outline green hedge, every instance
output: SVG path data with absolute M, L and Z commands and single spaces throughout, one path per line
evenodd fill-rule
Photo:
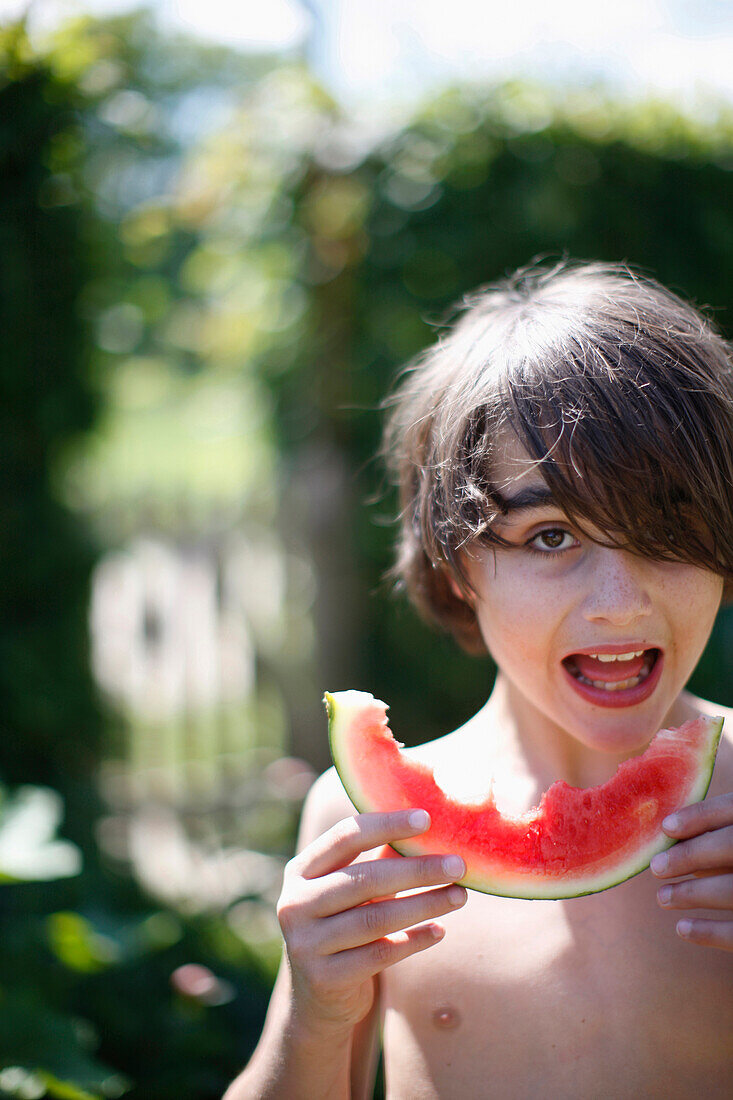
M 73 94 L 40 66 L 14 72 L 10 57 L 0 75 L 0 275 L 0 365 L 3 399 L 0 403 L 0 511 L 3 533 L 0 552 L 0 692 L 2 719 L 0 730 L 0 775 L 9 782 L 35 781 L 66 789 L 75 779 L 88 774 L 100 741 L 101 721 L 88 663 L 87 610 L 89 579 L 96 552 L 78 523 L 53 496 L 52 463 L 68 440 L 90 426 L 97 404 L 85 371 L 84 336 L 75 308 L 86 274 L 82 210 L 61 189 L 62 180 L 54 168 L 54 158 L 76 126 Z

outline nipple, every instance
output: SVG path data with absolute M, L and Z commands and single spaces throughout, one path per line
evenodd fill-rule
M 437 1007 L 432 1015 L 432 1021 L 435 1026 L 441 1029 L 452 1029 L 458 1026 L 461 1021 L 461 1016 L 457 1009 L 448 1004 L 444 1004 Z

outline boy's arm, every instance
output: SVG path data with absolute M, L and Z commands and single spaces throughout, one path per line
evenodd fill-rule
M 353 1100 L 370 1100 L 373 1091 L 379 1052 L 377 987 L 373 1006 L 367 1017 L 341 1039 L 304 1032 L 294 1018 L 291 980 L 287 957 L 283 954 L 261 1038 L 246 1068 L 230 1086 L 222 1100 L 300 1100 L 354 1097 Z M 343 817 L 355 812 L 333 769 L 318 779 L 311 789 L 304 805 L 297 846 L 299 852 Z
M 350 1080 L 352 1100 L 372 1100 L 377 1073 L 381 1041 L 380 1028 L 379 978 L 377 975 L 374 979 L 375 985 L 374 1003 L 370 1013 L 355 1027 L 352 1047 Z
M 290 992 L 286 963 L 282 962 L 260 1041 L 246 1068 L 228 1089 L 223 1100 L 310 1100 L 316 1097 L 325 1100 L 370 1100 L 376 1075 L 377 1033 L 375 1010 L 355 1028 L 353 1034 L 336 1043 L 331 1036 L 308 1035 L 299 1030 L 289 1014 Z

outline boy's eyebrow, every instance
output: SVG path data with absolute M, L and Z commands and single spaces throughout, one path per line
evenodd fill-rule
M 507 498 L 497 491 L 492 496 L 496 501 L 503 515 L 508 515 L 509 513 L 557 505 L 549 486 L 537 486 L 521 490 L 513 496 Z

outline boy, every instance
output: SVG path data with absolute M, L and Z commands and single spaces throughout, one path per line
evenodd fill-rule
M 498 806 L 512 813 L 526 811 L 557 778 L 583 788 L 607 781 L 622 761 L 643 751 L 657 730 L 697 715 L 731 715 L 683 690 L 708 640 L 721 600 L 733 590 L 733 369 L 729 347 L 698 312 L 657 284 L 619 265 L 566 264 L 526 270 L 475 295 L 448 336 L 416 361 L 396 392 L 385 448 L 400 487 L 402 510 L 397 572 L 423 614 L 450 630 L 469 651 L 489 650 L 499 670 L 487 704 L 464 727 L 408 752 L 430 765 L 450 794 L 484 794 L 492 776 Z M 668 833 L 682 841 L 645 872 L 606 892 L 565 901 L 523 901 L 480 894 L 455 885 L 465 869 L 436 858 L 380 859 L 379 846 L 427 827 L 420 814 L 356 814 L 332 768 L 317 781 L 305 804 L 297 854 L 288 866 L 278 910 L 286 947 L 261 1042 L 225 1099 L 370 1097 L 381 1024 L 387 1095 L 402 1100 L 548 1097 L 681 1098 L 733 1096 L 733 744 L 725 733 L 707 800 L 682 811 Z

